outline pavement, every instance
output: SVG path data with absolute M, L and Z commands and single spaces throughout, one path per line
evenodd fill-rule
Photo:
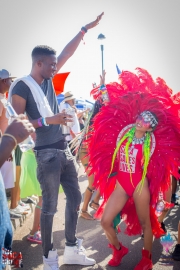
M 54 219 L 53 230 L 54 247 L 58 250 L 60 270 L 81 270 L 79 269 L 88 270 L 92 269 L 101 270 L 110 270 L 114 269 L 125 270 L 133 270 L 134 268 L 141 259 L 141 251 L 143 246 L 143 242 L 140 236 L 132 237 L 123 234 L 125 227 L 123 221 L 121 224 L 121 232 L 118 236 L 123 245 L 129 248 L 129 252 L 123 259 L 120 266 L 116 267 L 111 267 L 106 264 L 111 257 L 111 251 L 108 247 L 108 242 L 98 220 L 86 220 L 79 217 L 77 229 L 77 237 L 84 239 L 83 245 L 86 249 L 87 256 L 94 258 L 97 262 L 96 265 L 87 267 L 75 265 L 64 265 L 62 260 L 64 249 L 65 238 L 64 233 L 64 224 L 65 222 L 64 217 L 65 205 L 66 201 L 64 193 L 59 194 L 58 211 L 55 215 Z M 23 270 L 43 270 L 42 257 L 42 249 L 41 245 L 31 243 L 26 240 L 33 222 L 33 213 L 26 218 L 23 226 L 17 228 L 14 233 L 13 244 L 13 251 L 22 252 L 23 258 Z M 160 242 L 160 239 L 154 239 L 152 257 L 154 265 L 153 270 L 180 270 L 180 261 L 178 262 L 173 261 L 168 256 L 162 257 L 162 254 L 166 255 Z M 166 227 L 175 241 L 172 250 L 176 243 L 178 222 L 180 218 L 180 206 L 175 206 L 171 211 L 165 220 Z M 80 167 L 78 175 L 79 175 L 79 183 L 83 195 L 88 183 L 87 178 L 82 167 Z M 94 210 L 89 209 L 90 213 L 94 215 Z

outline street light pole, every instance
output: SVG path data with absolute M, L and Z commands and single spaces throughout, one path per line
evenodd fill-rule
M 101 60 L 102 64 L 102 74 L 103 76 L 104 64 L 104 46 L 102 43 L 100 46 L 101 51 L 101 55 L 102 61 Z M 98 36 L 98 40 L 103 41 L 101 40 L 105 39 L 105 36 L 103 34 L 99 34 Z
M 103 75 L 104 65 L 104 57 L 103 53 L 104 49 L 104 45 L 102 44 L 100 45 L 101 49 L 102 61 L 102 73 Z

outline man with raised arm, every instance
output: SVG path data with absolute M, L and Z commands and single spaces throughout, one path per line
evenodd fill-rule
M 17 80 L 13 84 L 11 88 L 9 97 L 15 110 L 18 114 L 26 112 L 29 119 L 36 129 L 36 143 L 35 150 L 38 167 L 37 170 L 37 176 L 41 186 L 43 201 L 41 215 L 41 230 L 43 253 L 44 270 L 59 270 L 57 250 L 53 250 L 52 231 L 53 217 L 57 210 L 57 206 L 59 185 L 61 184 L 66 196 L 65 223 L 65 234 L 66 242 L 64 254 L 64 264 L 92 265 L 96 263 L 94 259 L 87 258 L 84 253 L 84 249 L 81 245 L 82 241 L 76 238 L 76 230 L 79 208 L 81 201 L 81 195 L 78 183 L 77 173 L 71 156 L 68 151 L 67 144 L 62 134 L 61 125 L 67 125 L 67 121 L 71 122 L 71 116 L 64 113 L 59 113 L 58 106 L 52 83 L 52 78 L 73 54 L 77 48 L 86 32 L 97 25 L 101 19 L 103 12 L 96 20 L 82 27 L 78 34 L 67 44 L 59 56 L 56 58 L 56 53 L 52 48 L 45 46 L 38 46 L 33 49 L 32 54 L 32 69 L 30 75 Z

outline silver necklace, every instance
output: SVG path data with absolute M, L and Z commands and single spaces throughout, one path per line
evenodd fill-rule
M 143 144 L 145 139 L 145 136 L 144 136 L 141 138 L 136 138 L 135 135 L 132 141 L 132 145 L 141 144 Z

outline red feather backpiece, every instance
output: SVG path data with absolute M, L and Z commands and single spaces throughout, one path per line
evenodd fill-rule
M 166 191 L 170 184 L 170 175 L 178 176 L 178 166 L 180 166 L 180 118 L 178 117 L 179 103 L 177 97 L 172 96 L 172 90 L 168 87 L 163 79 L 159 78 L 154 81 L 147 71 L 142 69 L 138 68 L 136 74 L 126 71 L 122 72 L 119 77 L 120 84 L 116 83 L 107 84 L 106 87 L 111 101 L 100 109 L 102 110 L 95 116 L 89 141 L 89 151 L 90 161 L 89 165 L 94 176 L 94 185 L 96 189 L 100 189 L 101 194 L 103 195 L 104 201 L 98 211 L 96 216 L 100 217 L 103 212 L 103 209 L 116 184 L 116 173 L 118 169 L 117 158 L 111 175 L 108 179 L 112 161 L 112 157 L 116 147 L 118 136 L 122 129 L 131 124 L 135 123 L 137 116 L 143 111 L 148 110 L 154 113 L 158 119 L 158 124 L 154 132 L 156 144 L 155 150 L 150 159 L 147 172 L 147 178 L 149 182 L 149 186 L 151 197 L 151 205 L 150 209 L 152 226 L 153 232 L 156 237 L 160 237 L 161 233 L 157 219 L 154 212 L 154 207 L 158 198 L 159 191 Z M 126 231 L 129 235 L 133 235 L 141 233 L 141 228 L 136 214 L 134 202 L 132 198 L 130 198 L 123 209 L 121 214 L 127 225 Z M 94 92 L 97 98 L 97 89 Z

